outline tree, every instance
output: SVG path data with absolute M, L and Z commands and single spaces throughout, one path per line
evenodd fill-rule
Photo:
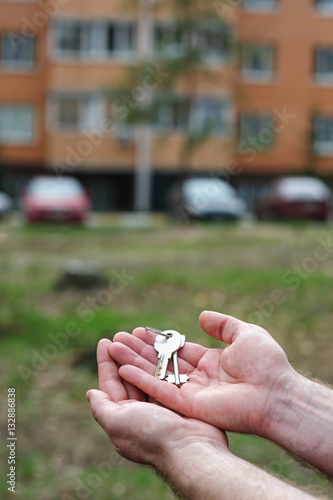
M 161 138 L 175 129 L 183 131 L 183 143 L 179 159 L 179 169 L 183 174 L 190 171 L 194 150 L 210 136 L 211 132 L 223 127 L 220 104 L 217 100 L 209 102 L 200 95 L 200 86 L 203 80 L 208 80 L 217 86 L 221 83 L 216 71 L 210 70 L 206 64 L 207 56 L 219 63 L 231 58 L 233 46 L 233 33 L 230 24 L 216 16 L 216 10 L 210 9 L 201 0 L 175 0 L 172 5 L 172 23 L 156 21 L 160 9 L 165 8 L 163 3 L 154 4 L 148 0 L 139 0 L 138 34 L 138 58 L 128 71 L 124 80 L 120 84 L 107 90 L 111 103 L 112 116 L 121 139 L 126 140 L 133 136 L 136 143 L 136 209 L 149 209 L 148 193 L 151 173 L 150 143 L 151 143 L 151 127 L 162 129 Z M 147 35 L 149 31 L 153 34 L 153 48 Z M 140 197 L 143 189 L 145 195 Z

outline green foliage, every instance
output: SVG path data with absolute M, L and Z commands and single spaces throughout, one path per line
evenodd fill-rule
M 216 13 L 207 7 L 205 3 L 191 0 L 185 0 L 174 3 L 174 14 L 172 23 L 165 28 L 159 26 L 151 60 L 143 61 L 138 60 L 130 66 L 125 77 L 118 84 L 114 83 L 103 90 L 110 100 L 111 118 L 118 127 L 127 126 L 131 127 L 142 124 L 155 125 L 158 110 L 165 95 L 169 96 L 174 94 L 178 91 L 180 84 L 186 82 L 186 95 L 193 104 L 198 96 L 198 82 L 206 80 L 220 85 L 220 77 L 204 63 L 207 59 L 206 48 L 200 45 L 200 30 L 209 30 L 212 25 L 218 28 L 212 37 L 220 37 L 220 51 L 224 53 L 226 62 L 231 60 L 235 44 L 233 32 L 231 26 L 226 22 L 216 19 Z M 190 157 L 193 151 L 208 138 L 211 133 L 210 127 L 203 124 L 201 128 L 196 130 L 182 130 L 184 136 L 182 156 L 183 160 Z M 161 77 L 157 79 L 154 91 L 145 94 L 142 84 L 151 68 L 156 66 Z M 155 8 L 157 13 L 159 8 L 158 3 Z

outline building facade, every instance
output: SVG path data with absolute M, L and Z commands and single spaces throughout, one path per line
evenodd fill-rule
M 324 177 L 332 185 L 333 163 L 333 107 L 333 4 L 332 0 L 245 0 L 239 10 L 238 25 L 238 35 L 240 42 L 239 68 L 236 100 L 238 120 L 238 143 L 236 160 L 240 165 L 244 176 L 243 183 L 252 184 L 251 176 L 255 175 L 257 182 L 265 181 L 266 176 L 307 173 Z
M 163 210 L 167 190 L 179 176 L 191 174 L 220 175 L 228 178 L 250 202 L 267 180 L 281 174 L 310 172 L 333 181 L 333 1 L 323 0 L 224 0 L 212 2 L 208 11 L 193 10 L 187 18 L 170 4 L 138 1 L 77 0 L 0 0 L 1 61 L 0 66 L 0 156 L 10 190 L 15 195 L 28 178 L 38 173 L 77 176 L 89 190 L 96 209 L 148 208 L 147 193 L 152 192 L 150 207 Z M 137 120 L 138 115 L 150 109 L 149 119 Z M 170 73 L 179 75 L 170 81 Z

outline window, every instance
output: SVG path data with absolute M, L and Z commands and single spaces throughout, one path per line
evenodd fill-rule
M 15 33 L 4 33 L 1 37 L 1 65 L 5 68 L 22 68 L 24 69 L 33 67 L 35 60 L 35 38 L 28 38 Z
M 68 21 L 62 20 L 55 23 L 55 53 L 63 57 L 94 58 L 95 56 L 104 58 L 108 56 L 124 56 L 132 54 L 134 50 L 135 28 L 133 23 L 126 22 L 117 22 L 109 23 L 101 21 L 88 22 L 78 21 Z
M 185 48 L 185 33 L 180 26 L 172 25 L 155 25 L 154 30 L 154 47 L 157 52 L 163 53 L 167 56 L 180 56 L 184 54 Z
M 90 52 L 92 45 L 92 27 L 90 23 L 77 22 L 71 21 L 58 22 L 56 31 L 57 35 L 57 51 L 62 55 L 75 56 L 86 55 Z
M 0 142 L 4 144 L 27 144 L 34 141 L 36 132 L 35 113 L 33 106 L 29 105 L 15 105 L 8 104 L 0 106 Z
M 83 94 L 71 92 L 67 93 L 55 93 L 51 99 L 51 106 L 50 110 L 52 114 L 51 116 L 53 124 L 57 129 L 66 130 L 79 130 L 86 129 L 88 130 L 99 126 L 100 122 L 104 115 L 104 103 L 101 97 L 97 94 Z
M 232 44 L 232 33 L 230 28 L 224 25 L 207 24 L 207 27 L 199 27 L 197 31 L 197 46 L 202 52 L 205 59 L 218 60 L 225 59 L 230 55 Z
M 182 98 L 175 96 L 158 96 L 153 106 L 154 110 L 153 124 L 158 128 L 162 130 L 183 130 L 188 127 L 190 120 L 190 114 L 191 100 L 188 98 Z
M 160 54 L 164 54 L 168 57 L 181 57 L 191 50 L 198 50 L 198 57 L 205 61 L 210 60 L 222 60 L 230 56 L 232 44 L 232 32 L 230 27 L 211 21 L 205 21 L 198 24 L 184 24 L 172 25 L 164 24 L 156 25 L 154 29 L 154 46 L 156 51 Z
M 58 122 L 60 126 L 67 127 L 78 127 L 80 122 L 80 108 L 83 103 L 79 97 L 63 97 L 58 100 Z
M 277 0 L 243 0 L 242 2 L 242 6 L 247 10 L 271 10 L 277 7 Z
M 316 49 L 315 56 L 315 69 L 316 79 L 319 81 L 325 81 L 330 80 L 333 84 L 333 47 L 328 48 L 330 47 L 324 48 L 325 47 Z
M 70 53 L 74 54 L 80 52 L 82 48 L 82 31 L 81 26 L 77 23 L 71 23 L 62 23 L 59 27 L 59 51 L 63 53 Z
M 107 50 L 108 54 L 116 54 L 131 53 L 134 49 L 134 25 L 129 23 L 115 23 L 106 25 L 107 35 Z
M 192 117 L 191 128 L 195 131 L 211 133 L 223 133 L 227 131 L 229 118 L 229 110 L 230 108 L 226 99 L 200 98 L 195 103 Z
M 315 0 L 316 7 L 319 12 L 324 14 L 327 13 L 332 13 L 333 15 L 333 0 Z
M 274 139 L 273 120 L 271 113 L 245 113 L 240 116 L 239 125 L 239 153 L 248 153 L 250 148 L 254 148 L 257 150 L 262 151 L 271 147 Z
M 274 64 L 275 54 L 274 47 L 269 44 L 249 44 L 242 47 L 242 75 L 244 79 L 256 81 L 270 81 L 274 74 Z
M 159 98 L 156 103 L 156 113 L 154 123 L 156 127 L 165 130 L 173 130 L 186 131 L 195 133 L 223 133 L 228 130 L 230 105 L 228 100 L 224 99 L 217 99 L 201 97 L 202 98 L 193 98 L 185 96 L 175 96 L 173 97 Z
M 333 156 L 333 116 L 319 116 L 319 115 L 315 117 L 314 126 L 314 145 L 313 143 L 315 153 L 319 156 Z

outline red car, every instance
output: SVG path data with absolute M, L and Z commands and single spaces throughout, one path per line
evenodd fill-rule
M 259 219 L 304 219 L 327 220 L 329 216 L 331 208 L 331 191 L 321 180 L 310 177 L 287 177 L 274 182 L 265 194 L 258 199 L 255 205 L 255 213 Z
M 28 223 L 43 222 L 51 222 L 64 223 L 68 222 L 83 223 L 86 221 L 90 210 L 90 201 L 88 196 L 81 185 L 78 180 L 72 177 L 64 177 L 60 178 L 44 176 L 40 176 L 31 180 L 25 189 L 21 201 L 21 205 L 25 218 Z

